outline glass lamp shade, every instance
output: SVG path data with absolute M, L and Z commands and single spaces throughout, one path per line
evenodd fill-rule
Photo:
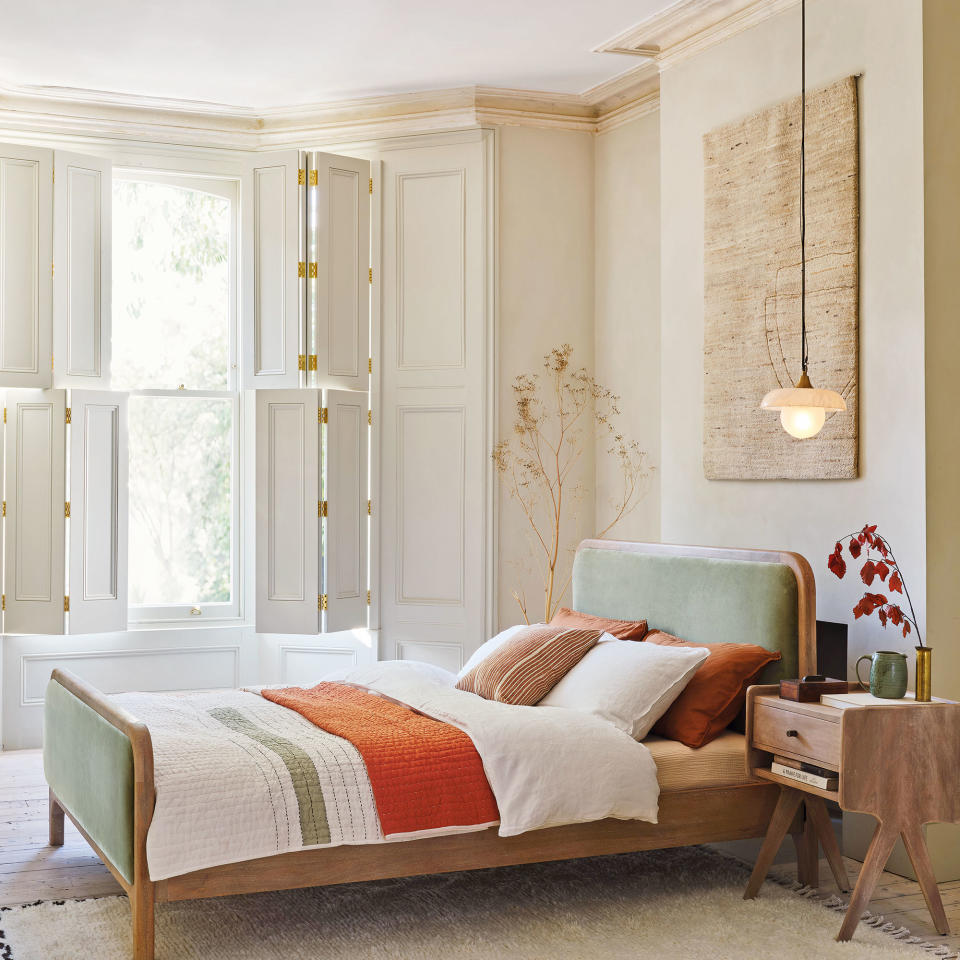
M 761 409 L 780 410 L 782 428 L 792 436 L 801 440 L 815 436 L 824 426 L 826 411 L 846 411 L 846 403 L 840 394 L 831 390 L 813 388 L 806 374 L 802 374 L 800 379 L 795 387 L 770 391 L 761 402 Z

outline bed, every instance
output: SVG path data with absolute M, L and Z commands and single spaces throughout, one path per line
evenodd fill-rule
M 496 827 L 392 842 L 317 847 L 215 865 L 152 880 L 148 857 L 148 839 L 156 803 L 154 752 L 149 726 L 114 698 L 106 696 L 64 670 L 52 674 L 45 706 L 44 768 L 50 791 L 50 843 L 63 843 L 64 816 L 68 816 L 127 893 L 132 907 L 133 960 L 152 960 L 154 953 L 154 905 L 164 902 L 500 866 L 759 837 L 764 835 L 780 789 L 774 784 L 753 780 L 746 772 L 744 736 L 732 729 L 700 751 L 652 737 L 645 742 L 656 762 L 660 791 L 657 823 L 609 818 L 500 836 Z M 766 668 L 760 683 L 815 672 L 815 589 L 812 571 L 804 558 L 794 553 L 587 539 L 579 546 L 574 563 L 572 603 L 581 612 L 625 620 L 648 619 L 651 625 L 693 641 L 754 643 L 780 652 L 782 659 Z M 795 824 L 800 880 L 813 881 L 812 833 Z

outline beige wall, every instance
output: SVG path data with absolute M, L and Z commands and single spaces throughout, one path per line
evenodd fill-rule
M 593 368 L 594 240 L 594 141 L 593 134 L 508 126 L 500 129 L 499 317 L 498 334 L 500 436 L 508 436 L 513 417 L 513 380 L 518 374 L 541 371 L 543 356 L 554 346 L 570 342 L 577 364 Z M 502 626 L 520 622 L 520 612 L 511 594 L 518 585 L 526 589 L 532 619 L 542 616 L 543 588 L 531 557 L 523 514 L 501 489 L 499 524 L 499 611 Z M 590 442 L 579 465 L 579 478 L 584 481 L 585 495 L 579 509 L 582 526 L 565 530 L 564 545 L 572 550 L 581 535 L 592 533 L 594 455 Z
M 869 521 L 878 523 L 896 548 L 923 626 L 925 605 L 924 532 L 923 243 L 922 93 L 920 5 L 913 0 L 886 0 L 878 17 L 875 0 L 815 0 L 808 5 L 808 85 L 817 86 L 861 71 L 861 356 L 861 476 L 858 480 L 827 482 L 709 482 L 704 479 L 701 458 L 703 387 L 703 134 L 716 126 L 796 94 L 799 86 L 799 8 L 795 8 L 665 71 L 661 79 L 662 222 L 661 489 L 661 535 L 665 541 L 793 549 L 809 557 L 817 577 L 819 617 L 850 623 L 850 659 L 880 647 L 911 652 L 913 645 L 871 618 L 854 622 L 850 610 L 858 596 L 858 579 L 839 582 L 826 571 L 826 557 L 837 537 Z
M 653 112 L 596 137 L 595 230 L 595 311 L 594 315 L 595 371 L 599 381 L 620 395 L 624 435 L 640 443 L 653 469 L 647 481 L 642 501 L 608 535 L 624 539 L 659 540 L 660 533 L 660 173 L 659 113 Z M 598 442 L 596 454 L 596 528 L 605 528 L 614 512 L 612 506 L 622 489 L 622 476 L 606 453 L 609 443 Z

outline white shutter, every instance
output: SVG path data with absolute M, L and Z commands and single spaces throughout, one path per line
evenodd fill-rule
M 111 228 L 112 194 L 111 165 L 108 160 L 56 151 L 54 155 L 54 288 L 53 295 L 54 359 L 54 382 L 56 386 L 80 386 L 90 388 L 109 387 L 111 328 Z
M 303 353 L 306 279 L 305 228 L 305 170 L 301 165 L 298 150 L 256 156 L 249 164 L 242 181 L 243 310 L 244 384 L 247 388 L 292 388 L 301 385 L 298 357 Z
M 5 438 L 6 500 L 5 543 L 5 632 L 59 634 L 64 633 L 65 523 L 65 390 L 9 390 L 7 394 L 7 421 Z
M 0 148 L 0 386 L 43 388 L 52 385 L 51 368 L 52 342 L 51 301 L 52 246 L 51 242 L 52 150 L 2 144 Z
M 284 391 L 258 391 L 256 395 L 256 630 L 262 633 L 318 633 L 320 628 L 319 583 L 320 523 L 318 505 L 320 494 L 320 458 L 319 391 L 303 389 Z
M 127 624 L 128 476 L 127 439 L 127 394 L 73 390 L 71 394 L 71 424 L 69 434 L 70 480 L 69 561 L 69 634 L 126 630 Z
M 370 326 L 370 165 L 369 161 L 316 152 L 312 157 L 311 173 L 316 172 L 316 214 L 317 280 L 313 288 L 316 298 L 316 345 L 320 383 L 356 390 L 367 390 Z
M 328 601 L 325 630 L 329 632 L 367 626 L 367 585 L 368 493 L 367 470 L 368 432 L 368 394 L 328 389 L 325 393 L 325 405 L 328 411 L 325 469 L 325 496 L 327 507 L 324 568 Z

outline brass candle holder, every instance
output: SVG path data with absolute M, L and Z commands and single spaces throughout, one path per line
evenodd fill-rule
M 932 698 L 932 649 L 928 646 L 916 646 L 916 691 L 915 698 L 917 702 L 930 702 Z

